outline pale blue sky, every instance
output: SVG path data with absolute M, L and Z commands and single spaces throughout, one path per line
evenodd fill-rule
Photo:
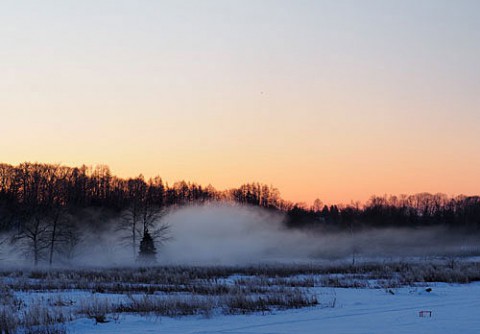
M 373 193 L 440 191 L 451 194 L 480 192 L 478 174 L 480 160 L 480 1 L 133 1 L 33 1 L 0 1 L 0 115 L 4 121 L 0 135 L 0 154 L 3 161 L 14 163 L 27 160 L 75 164 L 109 164 L 114 172 L 124 176 L 160 174 L 171 181 L 185 178 L 223 188 L 254 180 L 276 185 L 288 199 L 310 201 L 317 197 L 334 201 L 364 200 Z

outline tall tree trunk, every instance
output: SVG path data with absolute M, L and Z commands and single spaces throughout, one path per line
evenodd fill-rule
M 50 245 L 49 264 L 51 266 L 53 262 L 53 255 L 56 239 L 56 234 L 58 219 L 59 215 L 58 212 L 55 216 L 53 224 L 52 232 L 51 236 Z
M 34 232 L 32 236 L 33 242 L 34 262 L 34 266 L 37 266 L 39 261 L 39 239 L 38 241 L 39 233 L 39 228 L 40 222 L 38 218 L 35 218 L 35 227 Z
M 133 258 L 135 261 L 136 255 L 136 226 L 135 217 L 134 220 L 132 223 L 132 244 Z
M 34 266 L 36 266 L 38 265 L 39 257 L 38 250 L 38 246 L 37 235 L 33 236 L 33 243 L 34 261 Z

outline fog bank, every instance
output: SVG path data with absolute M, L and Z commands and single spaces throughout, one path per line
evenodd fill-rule
M 479 254 L 480 237 L 458 233 L 454 234 L 443 227 L 434 227 L 418 229 L 398 228 L 371 229 L 360 231 L 324 232 L 317 230 L 286 229 L 284 222 L 284 215 L 255 207 L 222 204 L 218 205 L 195 206 L 183 208 L 168 215 L 165 220 L 171 227 L 172 238 L 160 251 L 158 258 L 160 262 L 178 264 L 252 264 L 266 262 L 295 262 L 349 259 L 356 257 L 372 258 L 428 256 L 462 256 Z
M 268 263 L 284 263 L 348 261 L 363 259 L 395 259 L 407 257 L 450 256 L 474 256 L 480 254 L 480 239 L 478 235 L 451 231 L 444 227 L 367 229 L 353 232 L 349 231 L 325 232 L 325 229 L 306 230 L 286 228 L 284 215 L 279 212 L 235 204 L 217 204 L 181 207 L 164 216 L 159 223 L 169 225 L 170 240 L 163 244 L 157 243 L 157 263 L 178 265 L 238 265 Z M 78 231 L 79 241 L 69 259 L 62 258 L 55 253 L 55 265 L 64 266 L 117 266 L 138 265 L 136 259 L 138 252 L 134 255 L 127 233 L 114 227 L 120 223 L 116 221 L 104 230 L 84 228 Z M 0 238 L 0 261 L 2 265 L 22 265 L 31 266 L 33 262 L 27 247 L 9 242 L 11 235 Z M 45 257 L 41 263 L 46 264 Z

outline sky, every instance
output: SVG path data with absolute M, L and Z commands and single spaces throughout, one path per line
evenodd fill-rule
M 134 1 L 109 0 L 55 1 L 0 1 L 0 161 L 15 164 L 25 161 L 59 163 L 69 166 L 107 164 L 115 175 L 124 177 L 160 175 L 168 183 L 183 179 L 223 189 L 254 181 L 276 186 L 286 200 L 310 203 L 317 197 L 327 203 L 346 203 L 366 200 L 373 194 L 409 194 L 421 192 L 453 194 L 480 194 L 480 2 L 475 0 L 337 1 L 274 0 Z

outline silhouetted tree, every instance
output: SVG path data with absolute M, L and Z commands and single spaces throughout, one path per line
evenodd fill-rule
M 138 258 L 138 262 L 146 264 L 150 264 L 156 262 L 156 249 L 154 241 L 148 230 L 145 230 L 143 236 L 143 237 L 140 243 L 140 249 Z
M 32 255 L 34 266 L 38 265 L 40 260 L 45 256 L 45 252 L 49 247 L 49 231 L 48 233 L 49 226 L 46 217 L 37 213 L 22 223 L 17 233 L 12 237 L 12 242 L 16 244 L 20 244 L 25 254 Z

